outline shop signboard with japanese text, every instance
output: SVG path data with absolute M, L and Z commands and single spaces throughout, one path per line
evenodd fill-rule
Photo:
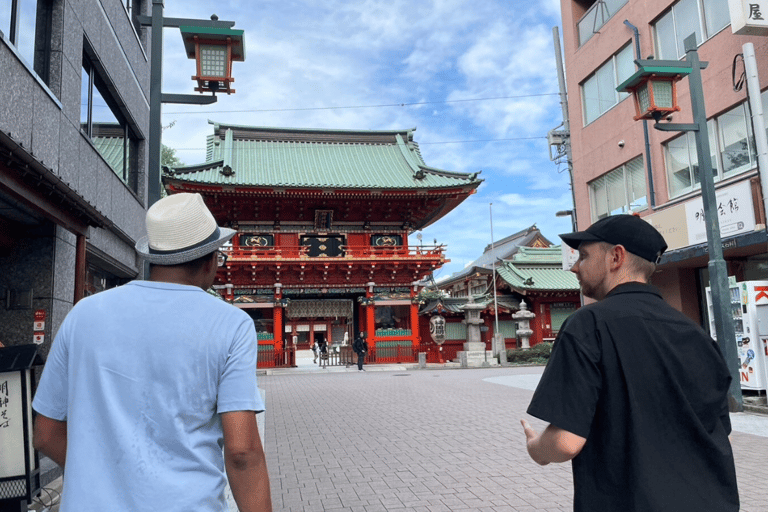
M 768 0 L 728 0 L 729 10 L 732 32 L 738 35 L 753 35 L 764 36 L 768 35 Z

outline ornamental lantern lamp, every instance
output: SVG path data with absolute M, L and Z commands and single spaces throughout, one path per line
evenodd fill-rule
M 434 342 L 439 346 L 445 342 L 446 338 L 446 329 L 445 331 L 446 322 L 445 318 L 438 314 L 433 316 L 430 318 L 429 327 L 430 334 Z
M 663 61 L 656 61 L 650 59 L 636 61 L 639 67 L 638 71 L 617 87 L 617 91 L 633 94 L 636 113 L 634 120 L 647 119 L 652 119 L 657 122 L 675 112 L 680 111 L 677 101 L 676 83 L 691 72 L 691 68 L 684 63 L 671 67 L 665 64 L 661 65 Z
M 0 510 L 27 510 L 27 506 L 40 491 L 40 470 L 38 454 L 34 449 L 32 431 L 33 427 L 32 408 L 32 367 L 43 365 L 43 360 L 37 353 L 38 346 L 34 344 L 23 345 L 0 348 L 0 454 Z
M 197 60 L 197 74 L 191 78 L 197 81 L 198 86 L 194 90 L 201 93 L 206 92 L 224 92 L 228 94 L 236 92 L 230 85 L 234 80 L 232 73 L 232 61 L 245 61 L 244 31 L 235 29 L 192 26 L 179 26 L 188 58 Z
M 433 340 L 438 346 L 438 362 L 442 364 L 444 361 L 442 357 L 442 346 L 446 339 L 446 321 L 444 317 L 439 314 L 431 316 L 429 323 L 429 328 L 430 334 Z

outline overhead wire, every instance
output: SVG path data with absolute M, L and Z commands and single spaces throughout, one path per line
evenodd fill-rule
M 263 109 L 211 110 L 197 110 L 170 112 L 164 112 L 168 115 L 209 113 L 240 113 L 273 112 L 305 111 L 324 110 L 347 109 L 378 108 L 384 108 L 444 104 L 511 99 L 517 99 L 546 96 L 558 96 L 560 93 L 538 93 L 536 94 L 492 97 L 471 98 L 463 99 L 436 101 L 414 102 L 408 102 L 385 104 L 359 105 L 332 106 L 322 107 L 307 107 L 285 108 Z

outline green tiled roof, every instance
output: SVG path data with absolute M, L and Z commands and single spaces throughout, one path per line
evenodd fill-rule
M 577 291 L 579 287 L 577 278 L 573 272 L 562 270 L 561 265 L 554 266 L 552 265 L 520 265 L 509 262 L 505 262 L 502 266 L 498 267 L 498 275 L 508 284 L 514 289 L 521 290 L 568 290 Z
M 577 291 L 579 287 L 578 281 L 574 273 L 562 269 L 562 255 L 560 245 L 549 248 L 539 248 L 521 247 L 511 261 L 505 261 L 498 269 L 498 274 L 511 288 L 519 290 L 568 290 Z
M 383 131 L 321 130 L 248 127 L 216 124 L 214 136 L 208 136 L 207 163 L 173 169 L 165 176 L 195 183 L 236 186 L 301 187 L 348 189 L 407 189 L 476 188 L 481 182 L 476 173 L 459 173 L 441 170 L 426 165 L 416 143 L 412 140 L 413 130 Z
M 552 247 L 544 248 L 529 247 L 521 246 L 513 256 L 512 261 L 522 264 L 526 263 L 543 264 L 555 264 L 562 265 L 562 250 L 560 245 Z
M 464 313 L 462 307 L 468 303 L 468 297 L 444 297 L 439 299 L 433 299 L 425 303 L 420 309 L 419 314 L 425 314 L 437 310 L 441 305 L 443 310 L 454 313 Z M 513 297 L 508 295 L 501 295 L 496 297 L 496 301 L 500 308 L 515 310 L 519 309 L 519 301 Z M 487 294 L 482 296 L 474 297 L 473 300 L 476 304 L 481 304 L 486 307 L 492 307 L 494 304 L 494 298 L 492 294 Z

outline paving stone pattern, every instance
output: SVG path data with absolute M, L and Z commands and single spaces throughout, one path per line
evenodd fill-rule
M 260 386 L 266 390 L 267 404 L 265 442 L 275 510 L 294 511 L 353 511 L 368 512 L 402 510 L 430 512 L 445 511 L 572 511 L 572 477 L 569 463 L 541 467 L 529 459 L 524 447 L 524 436 L 519 424 L 533 391 L 492 383 L 483 379 L 506 375 L 540 373 L 540 368 L 381 371 L 260 375 Z M 732 438 L 735 448 L 744 512 L 768 511 L 768 487 L 762 481 L 768 458 L 768 438 L 735 432 Z M 542 428 L 542 422 L 529 418 L 534 428 Z
M 265 444 L 276 511 L 375 511 L 406 510 L 430 512 L 445 511 L 572 511 L 572 482 L 570 464 L 553 464 L 542 468 L 528 459 L 519 422 L 533 392 L 483 380 L 490 377 L 541 372 L 538 368 L 498 369 L 383 371 L 260 375 L 260 386 L 266 390 L 267 404 Z M 768 511 L 768 486 L 755 484 L 764 472 L 768 458 L 768 438 L 734 432 L 733 437 L 744 512 Z M 531 420 L 536 429 L 544 424 Z

